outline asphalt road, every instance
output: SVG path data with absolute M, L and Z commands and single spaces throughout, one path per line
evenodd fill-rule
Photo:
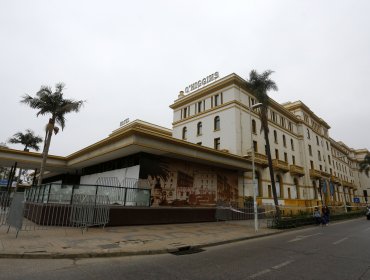
M 191 254 L 179 255 L 166 254 L 162 255 L 96 259 L 66 260 L 38 260 L 0 259 L 0 279 L 25 279 L 29 280 L 56 279 L 102 279 L 106 280 L 123 279 L 213 279 L 282 279 L 286 280 L 309 279 L 342 280 L 346 279 L 370 280 L 370 222 L 364 218 L 332 224 L 326 227 L 314 226 L 298 230 L 289 231 L 282 234 L 214 247 L 206 248 L 201 252 Z

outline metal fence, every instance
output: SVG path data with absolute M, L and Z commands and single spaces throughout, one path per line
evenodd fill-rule
M 26 201 L 30 202 L 43 203 L 68 204 L 73 204 L 73 200 L 76 194 L 81 195 L 107 196 L 111 205 L 134 206 L 150 206 L 150 198 L 151 192 L 149 188 L 127 187 L 120 187 L 97 185 L 68 185 L 52 183 L 40 186 L 36 186 L 26 191 Z M 137 186 L 140 181 L 136 180 Z
M 110 204 L 108 196 L 104 195 L 99 195 L 73 194 L 72 204 L 46 203 L 33 203 L 27 200 L 24 193 L 10 193 L 4 192 L 0 194 L 0 226 L 8 227 L 8 232 L 10 227 L 15 228 L 17 232 L 24 230 L 36 230 L 49 229 L 54 226 L 65 228 L 67 227 L 71 228 L 76 227 L 83 230 L 93 226 L 100 226 L 104 227 L 109 221 L 109 216 Z M 61 194 L 59 198 L 54 194 L 53 199 L 56 201 L 67 201 Z
M 215 217 L 217 221 L 237 221 L 252 227 L 254 226 L 254 206 L 253 201 L 247 201 L 241 208 L 241 205 L 237 203 L 223 202 L 217 202 L 217 205 Z M 313 213 L 315 208 L 318 207 L 321 211 L 321 205 L 317 206 L 295 206 L 279 205 L 279 209 L 283 220 L 289 220 L 300 219 L 309 221 L 311 219 L 314 223 Z M 262 205 L 258 205 L 257 210 L 257 222 L 259 228 L 271 227 L 276 220 L 276 207 L 272 204 L 264 204 Z M 333 204 L 327 206 L 330 210 L 330 215 L 338 216 L 345 215 L 351 216 L 351 212 L 355 212 L 362 211 L 366 208 L 366 204 L 352 205 L 337 205 Z

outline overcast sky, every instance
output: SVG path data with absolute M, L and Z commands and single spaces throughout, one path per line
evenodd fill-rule
M 58 81 L 66 84 L 65 97 L 88 101 L 80 112 L 66 115 L 66 128 L 52 139 L 50 153 L 65 156 L 107 137 L 126 118 L 139 119 L 169 128 L 172 127 L 172 110 L 168 107 L 177 97 L 178 93 L 191 83 L 216 71 L 223 77 L 233 72 L 246 79 L 251 69 L 259 71 L 270 69 L 276 71 L 272 76 L 279 88 L 279 92 L 271 92 L 270 96 L 278 102 L 301 100 L 330 125 L 330 136 L 336 140 L 342 141 L 352 148 L 370 148 L 369 110 L 370 98 L 368 83 L 370 76 L 370 1 L 295 1 L 214 1 L 102 1 L 49 1 L 33 1 L 2 0 L 0 4 L 0 73 L 1 119 L 0 142 L 4 142 L 15 133 L 30 128 L 43 137 L 48 117 L 36 117 L 36 111 L 19 102 L 24 94 L 35 95 L 42 85 L 54 86 Z M 20 145 L 7 144 L 12 148 L 23 149 Z

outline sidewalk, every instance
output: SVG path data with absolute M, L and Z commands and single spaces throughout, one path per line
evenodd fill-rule
M 182 224 L 131 226 L 102 228 L 90 228 L 82 234 L 81 229 L 71 228 L 54 228 L 20 231 L 17 239 L 15 229 L 11 229 L 7 235 L 5 226 L 0 227 L 0 258 L 82 258 L 139 255 L 166 253 L 179 251 L 189 246 L 193 248 L 199 248 L 265 236 L 282 232 L 278 230 L 262 228 L 256 233 L 250 221 L 235 221 L 233 222 L 225 222 Z

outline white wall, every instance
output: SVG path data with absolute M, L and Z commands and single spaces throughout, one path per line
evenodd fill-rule
M 121 184 L 124 178 L 133 178 L 138 179 L 139 177 L 140 166 L 138 164 L 137 166 L 133 166 L 128 168 L 118 169 L 100 173 L 97 173 L 89 175 L 81 176 L 80 183 L 81 184 L 90 184 L 95 185 L 98 178 L 101 177 L 116 177 L 119 181 Z

